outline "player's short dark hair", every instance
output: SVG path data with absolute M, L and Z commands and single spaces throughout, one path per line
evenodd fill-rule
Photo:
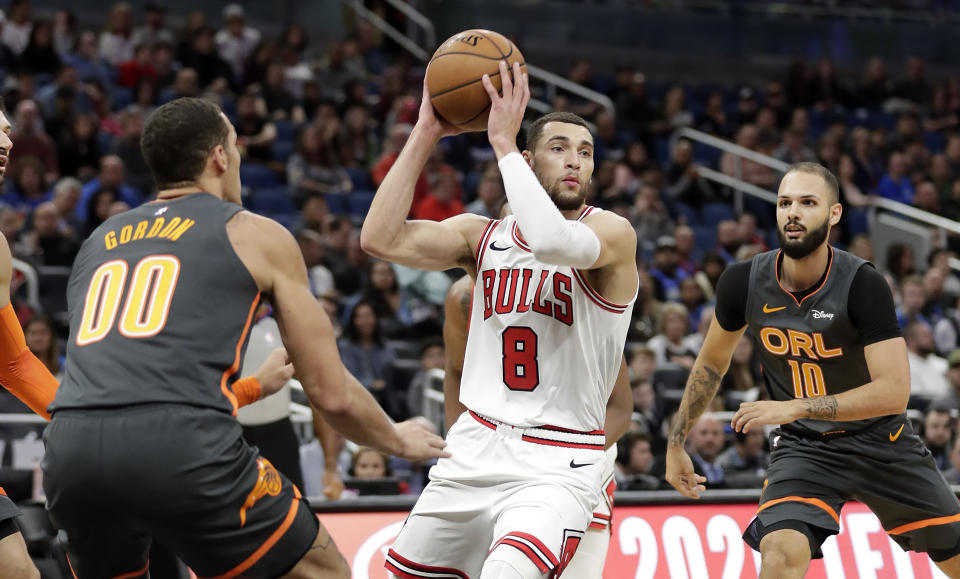
M 839 202 L 839 185 L 837 180 L 831 171 L 819 163 L 811 162 L 803 162 L 792 165 L 787 174 L 798 172 L 812 174 L 819 176 L 827 186 L 829 203 L 832 205 Z
M 229 130 L 218 106 L 207 100 L 195 98 L 179 98 L 161 106 L 147 118 L 142 132 L 141 147 L 144 159 L 150 169 L 159 191 L 195 181 L 203 171 L 211 151 L 218 145 L 226 147 Z
M 534 121 L 528 130 L 526 136 L 526 144 L 525 148 L 531 152 L 535 151 L 538 144 L 542 136 L 544 126 L 548 123 L 553 122 L 559 122 L 577 125 L 589 129 L 587 122 L 581 116 L 568 112 L 551 112 L 541 117 Z

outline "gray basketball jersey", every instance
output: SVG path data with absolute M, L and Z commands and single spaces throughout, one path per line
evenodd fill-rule
M 779 249 L 764 253 L 753 258 L 749 281 L 749 293 L 746 305 L 746 319 L 762 363 L 763 374 L 773 400 L 786 400 L 837 394 L 860 386 L 870 381 L 862 337 L 849 318 L 847 305 L 850 288 L 858 269 L 869 263 L 844 251 L 830 247 L 831 258 L 826 276 L 821 285 L 799 301 L 780 284 L 777 272 Z M 844 422 L 836 422 L 802 419 L 795 422 L 790 428 L 800 428 L 819 433 L 860 431 L 878 418 Z
M 235 252 L 226 234 L 226 222 L 243 207 L 203 193 L 147 204 L 107 219 L 84 243 L 75 262 L 67 290 L 70 330 L 64 378 L 51 409 L 120 407 L 152 403 L 181 403 L 234 413 L 238 404 L 230 388 L 239 370 L 259 295 L 257 285 Z

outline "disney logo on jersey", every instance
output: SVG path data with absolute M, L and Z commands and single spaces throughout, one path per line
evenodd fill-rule
M 484 321 L 494 314 L 524 313 L 530 311 L 553 318 L 569 326 L 573 324 L 573 281 L 571 277 L 562 273 L 543 270 L 536 272 L 531 268 L 514 269 L 486 270 L 481 273 L 483 295 Z
M 836 314 L 832 313 L 828 313 L 820 310 L 812 309 L 812 317 L 815 319 L 827 319 L 832 320 Z

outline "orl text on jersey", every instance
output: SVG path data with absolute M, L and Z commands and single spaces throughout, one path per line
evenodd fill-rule
M 545 270 L 535 271 L 529 268 L 515 269 L 517 268 L 481 271 L 481 277 L 483 294 L 484 320 L 488 319 L 494 312 L 501 315 L 513 312 L 523 313 L 529 310 L 555 319 L 568 326 L 573 325 L 573 281 L 571 277 L 562 273 Z M 552 300 L 548 297 L 551 286 L 553 295 Z

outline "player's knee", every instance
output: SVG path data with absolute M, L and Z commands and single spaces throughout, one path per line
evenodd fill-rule
M 797 531 L 785 530 L 772 532 L 761 540 L 760 547 L 763 568 L 771 570 L 789 570 L 804 566 L 809 562 L 810 556 L 809 543 L 805 536 Z
M 487 558 L 481 571 L 480 579 L 542 579 L 546 577 L 532 561 L 520 551 L 512 547 L 501 545 L 494 549 Z

